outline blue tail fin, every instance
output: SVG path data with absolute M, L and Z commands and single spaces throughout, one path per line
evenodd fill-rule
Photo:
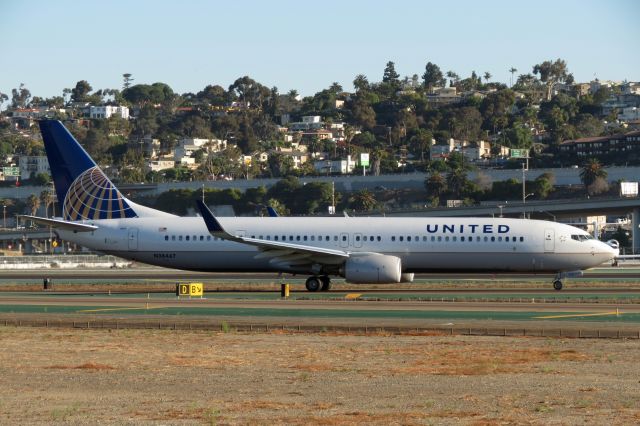
M 126 199 L 100 169 L 87 153 L 60 121 L 54 120 L 43 120 L 39 123 L 59 203 L 63 208 L 63 218 L 67 220 L 128 218 L 137 216 Z

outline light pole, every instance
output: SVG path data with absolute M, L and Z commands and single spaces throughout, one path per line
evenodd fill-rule
M 502 218 L 503 216 L 503 208 L 506 206 L 502 205 L 497 205 L 498 209 L 499 207 L 500 214 L 499 212 L 499 217 Z
M 6 204 L 3 204 L 3 228 L 7 229 L 6 228 Z

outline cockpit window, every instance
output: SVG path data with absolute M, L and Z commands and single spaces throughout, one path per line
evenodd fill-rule
M 595 238 L 592 235 L 588 234 L 584 235 L 580 234 L 575 234 L 570 236 L 574 240 L 583 242 L 581 241 L 591 240 Z

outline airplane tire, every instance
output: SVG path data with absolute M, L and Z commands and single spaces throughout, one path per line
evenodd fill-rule
M 563 285 L 562 281 L 558 280 L 557 280 L 553 282 L 553 288 L 558 291 L 562 290 L 563 286 Z
M 330 277 L 326 276 L 324 276 L 320 278 L 320 279 L 322 283 L 321 291 L 329 291 L 331 288 L 331 282 Z
M 311 292 L 315 292 L 319 290 L 320 289 L 322 285 L 318 277 L 312 276 L 307 279 L 305 285 L 307 290 Z

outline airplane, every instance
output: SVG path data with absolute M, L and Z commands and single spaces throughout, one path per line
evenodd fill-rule
M 339 276 L 351 283 L 397 283 L 413 281 L 415 273 L 442 272 L 522 272 L 555 274 L 553 288 L 562 290 L 562 279 L 581 275 L 581 271 L 613 260 L 620 254 L 617 248 L 595 239 L 585 231 L 565 224 L 539 220 L 504 218 L 444 218 L 348 217 L 216 217 L 203 201 L 196 201 L 201 217 L 181 217 L 140 205 L 126 198 L 114 185 L 60 121 L 43 119 L 39 123 L 58 199 L 62 209 L 62 216 L 53 218 L 24 216 L 36 222 L 53 228 L 60 238 L 108 254 L 148 264 L 185 270 L 215 272 L 270 272 L 308 275 L 305 288 L 310 291 L 330 290 L 332 276 Z

